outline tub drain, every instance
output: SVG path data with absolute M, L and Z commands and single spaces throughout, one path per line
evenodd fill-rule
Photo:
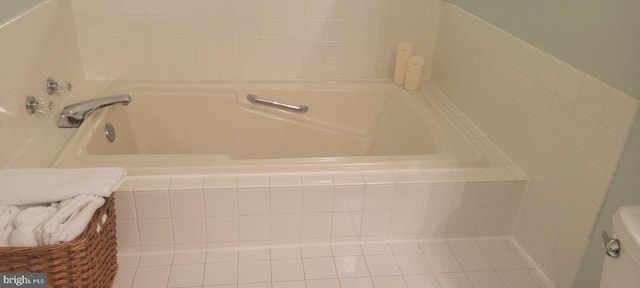
M 108 141 L 112 143 L 115 141 L 116 137 L 115 129 L 111 123 L 107 122 L 105 125 L 104 135 L 105 135 Z

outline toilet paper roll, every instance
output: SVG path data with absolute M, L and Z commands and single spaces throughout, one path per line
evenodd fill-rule
M 424 58 L 417 56 L 413 56 L 409 58 L 407 66 L 405 80 L 404 85 L 405 89 L 414 91 L 420 89 L 420 84 L 422 69 L 424 62 Z
M 400 85 L 404 84 L 407 66 L 407 64 L 412 52 L 413 47 L 412 43 L 402 42 L 398 44 L 397 49 L 396 61 L 394 75 L 394 83 Z

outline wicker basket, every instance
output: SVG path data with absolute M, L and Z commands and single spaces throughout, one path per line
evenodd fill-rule
M 115 200 L 113 196 L 107 199 L 106 204 L 97 210 L 88 226 L 82 234 L 72 241 L 59 244 L 35 247 L 0 247 L 0 272 L 42 272 L 47 273 L 47 279 L 48 287 L 60 287 L 69 288 L 76 287 L 97 288 L 107 288 L 112 286 L 117 269 L 117 259 L 115 209 Z M 101 224 L 104 213 L 108 215 L 106 223 Z M 98 225 L 102 226 L 101 231 L 97 232 Z

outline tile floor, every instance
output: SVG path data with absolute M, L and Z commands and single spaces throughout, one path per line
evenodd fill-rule
M 232 288 L 379 288 L 516 288 L 552 288 L 512 238 L 470 238 L 435 241 L 356 243 L 335 244 L 323 246 L 295 246 L 233 250 L 222 250 L 168 254 L 119 255 L 120 268 L 113 288 L 201 287 Z

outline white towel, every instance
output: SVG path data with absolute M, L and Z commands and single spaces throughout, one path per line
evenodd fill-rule
M 38 246 L 38 243 L 36 235 L 36 229 L 40 226 L 54 214 L 58 210 L 53 207 L 35 206 L 23 210 L 18 213 L 13 222 L 15 229 L 11 234 L 9 240 L 10 246 L 19 247 Z
M 0 170 L 0 204 L 5 205 L 18 205 L 35 204 L 56 202 L 71 198 L 78 195 L 85 194 L 93 195 L 103 197 L 109 197 L 122 183 L 126 174 L 125 168 L 106 167 L 104 168 L 62 169 L 10 169 Z
M 13 222 L 14 218 L 17 216 L 20 211 L 17 207 L 13 206 L 0 206 L 0 247 L 5 247 L 9 246 L 9 238 L 14 229 Z
M 44 245 L 54 244 L 66 242 L 74 239 L 81 234 L 89 223 L 95 211 L 102 206 L 105 202 L 104 198 L 91 195 L 79 195 L 71 199 L 63 201 L 58 205 L 58 211 L 46 222 L 36 230 L 39 244 Z

